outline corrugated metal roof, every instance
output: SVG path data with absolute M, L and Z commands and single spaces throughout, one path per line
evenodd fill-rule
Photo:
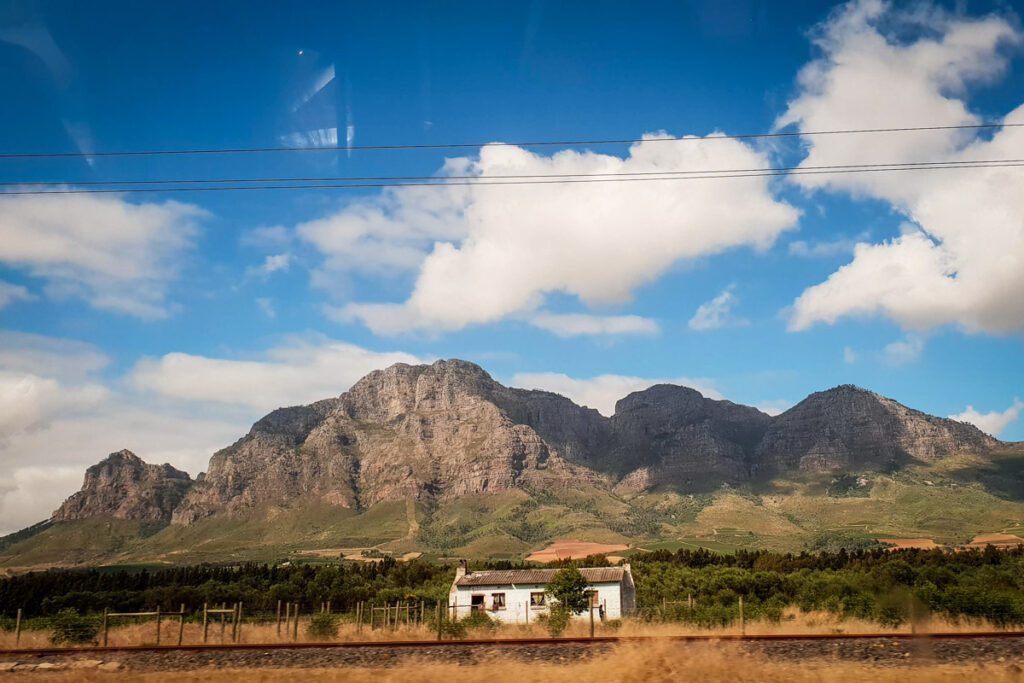
M 522 569 L 520 570 L 506 570 L 471 572 L 458 580 L 456 586 L 489 586 L 519 584 L 547 584 L 559 569 Z M 601 583 L 620 582 L 625 574 L 624 569 L 620 567 L 605 567 L 603 568 L 581 568 L 580 572 L 589 583 Z

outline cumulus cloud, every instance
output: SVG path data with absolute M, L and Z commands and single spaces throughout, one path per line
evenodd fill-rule
M 2 310 L 11 304 L 18 301 L 29 301 L 35 298 L 24 286 L 16 285 L 2 281 L 0 281 L 0 310 Z
M 109 392 L 103 387 L 95 385 L 73 386 L 62 386 L 57 380 L 30 374 L 0 371 L 0 443 L 14 434 L 38 429 L 48 424 L 53 417 L 90 409 L 105 399 Z
M 587 378 L 574 378 L 562 373 L 518 373 L 513 376 L 511 384 L 518 387 L 529 389 L 538 389 L 553 392 L 568 397 L 578 404 L 595 409 L 607 417 L 614 414 L 615 404 L 618 400 L 633 392 L 645 389 L 657 384 L 674 384 L 686 386 L 696 389 L 708 398 L 721 399 L 722 396 L 709 379 L 680 377 L 672 378 L 646 378 L 631 376 L 608 374 Z
M 468 232 L 465 214 L 470 198 L 470 190 L 462 185 L 443 188 L 388 188 L 380 195 L 351 202 L 328 216 L 296 225 L 295 232 L 299 239 L 313 246 L 323 255 L 325 261 L 314 271 L 313 282 L 329 288 L 339 275 L 350 272 L 360 272 L 378 275 L 416 271 L 436 240 L 462 240 Z M 455 159 L 445 162 L 441 175 L 463 175 L 467 173 L 468 159 Z
M 60 298 L 71 297 L 84 299 L 95 308 L 149 319 L 166 317 L 169 313 L 165 298 L 167 285 L 177 274 L 183 253 L 190 247 L 197 230 L 197 221 L 206 214 L 196 206 L 174 202 L 134 204 L 118 197 L 83 195 L 30 195 L 5 198 L 0 215 L 0 263 L 23 269 L 30 275 L 45 280 L 47 295 Z
M 1019 169 L 972 169 L 899 173 L 795 176 L 793 180 L 809 190 L 822 189 L 883 200 L 908 219 L 910 229 L 885 242 L 855 245 L 852 261 L 835 272 L 825 281 L 804 291 L 795 302 L 789 328 L 796 331 L 849 316 L 885 315 L 907 329 L 922 330 L 951 322 L 973 332 L 1007 333 L 1024 330 L 1024 221 L 1024 200 Z M 983 120 L 968 109 L 964 94 L 970 85 L 997 78 L 1006 68 L 1005 46 L 1021 43 L 1022 36 L 1009 20 L 994 15 L 976 20 L 925 7 L 901 12 L 878 0 L 853 1 L 821 27 L 815 41 L 823 54 L 799 74 L 800 91 L 778 124 L 794 124 L 801 130 L 830 130 L 850 128 L 975 125 Z M 944 130 L 868 135 L 810 136 L 804 139 L 809 152 L 802 165 L 975 160 L 1015 158 L 1024 143 L 1024 128 L 1003 128 L 988 139 L 978 131 Z M 1005 116 L 1005 122 L 1024 123 L 1024 108 L 1019 107 Z M 903 37 L 911 33 L 922 37 L 908 41 Z
M 856 351 L 850 347 L 844 347 L 843 352 L 843 357 L 844 363 L 849 364 L 855 363 L 858 359 L 858 355 Z
M 550 332 L 560 337 L 611 335 L 651 335 L 656 334 L 661 330 L 655 320 L 635 315 L 611 316 L 601 316 L 586 314 L 559 314 L 543 312 L 533 316 L 530 320 L 531 325 Z
M 34 431 L 47 426 L 54 417 L 88 411 L 106 399 L 110 393 L 105 387 L 91 380 L 90 376 L 108 363 L 107 357 L 88 344 L 38 335 L 0 330 L 0 446 L 17 434 Z
M 688 323 L 689 328 L 695 331 L 708 331 L 728 327 L 743 326 L 749 323 L 745 319 L 736 318 L 731 315 L 733 307 L 738 301 L 734 293 L 735 285 L 730 285 L 718 295 L 712 299 L 700 305 Z
M 990 435 L 997 436 L 1008 426 L 1017 420 L 1024 409 L 1024 402 L 1015 398 L 1013 402 L 1005 411 L 993 411 L 986 413 L 980 413 L 969 404 L 962 413 L 948 416 L 953 419 L 972 424 Z
M 727 181 L 666 181 L 524 185 L 479 185 L 439 188 L 399 188 L 376 199 L 358 202 L 325 219 L 298 226 L 298 233 L 325 255 L 323 270 L 387 267 L 417 271 L 414 287 L 406 301 L 399 303 L 355 303 L 328 311 L 336 319 L 361 321 L 377 333 L 390 334 L 414 329 L 451 330 L 536 312 L 551 293 L 573 294 L 589 306 L 628 302 L 637 287 L 656 279 L 675 264 L 740 247 L 768 248 L 782 232 L 795 226 L 799 211 L 773 197 L 768 178 L 744 178 Z M 512 175 L 631 173 L 687 169 L 742 168 L 768 165 L 767 156 L 736 140 L 690 138 L 680 143 L 658 142 L 659 133 L 631 146 L 626 158 L 584 151 L 560 151 L 549 157 L 512 146 L 484 145 L 476 159 L 450 159 L 440 175 L 468 175 L 484 179 Z
M 889 343 L 884 348 L 883 352 L 886 362 L 891 365 L 896 366 L 907 364 L 917 360 L 923 351 L 924 347 L 924 339 L 917 335 L 908 335 L 906 338 Z
M 141 360 L 131 371 L 129 380 L 135 388 L 169 398 L 188 401 L 200 401 L 244 406 L 257 411 L 268 411 L 281 406 L 303 404 L 338 395 L 349 388 L 355 381 L 373 370 L 399 362 L 414 364 L 422 361 L 411 354 L 400 352 L 375 352 L 351 344 L 320 338 L 311 339 L 294 338 L 282 345 L 269 349 L 257 359 L 249 360 L 218 358 L 182 353 L 170 353 L 160 357 Z

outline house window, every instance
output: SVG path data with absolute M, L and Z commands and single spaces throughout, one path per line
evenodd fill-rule
M 531 607 L 542 607 L 546 605 L 546 594 L 543 592 L 530 592 L 530 603 Z
M 492 593 L 492 610 L 504 610 L 506 606 L 505 599 L 505 593 Z
M 471 597 L 471 609 L 475 611 L 484 609 L 484 594 L 472 594 Z

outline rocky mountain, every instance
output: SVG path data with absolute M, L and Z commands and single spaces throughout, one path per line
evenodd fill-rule
M 153 465 L 145 463 L 131 451 L 123 450 L 111 454 L 101 462 L 87 469 L 82 489 L 67 499 L 51 518 L 55 521 L 69 521 L 100 517 L 151 522 L 167 522 L 193 483 L 189 475 L 168 465 Z
M 932 461 L 961 452 L 983 453 L 1000 443 L 972 426 L 926 415 L 863 389 L 846 385 L 814 394 L 775 418 L 748 406 L 706 398 L 691 388 L 659 384 L 621 399 L 610 419 L 554 393 L 504 387 L 474 363 L 451 360 L 416 366 L 399 364 L 368 374 L 343 395 L 309 405 L 278 409 L 255 423 L 247 435 L 213 455 L 207 472 L 194 482 L 173 468 L 147 465 L 127 451 L 113 454 L 87 472 L 85 486 L 54 514 L 57 521 L 104 515 L 129 519 L 168 520 L 186 526 L 209 516 L 240 513 L 263 506 L 286 507 L 301 499 L 358 512 L 385 501 L 436 501 L 515 490 L 556 492 L 589 487 L 622 494 L 664 487 L 683 492 L 711 491 L 721 486 L 803 471 L 892 469 L 913 461 Z
M 929 462 L 962 452 L 986 452 L 1000 443 L 970 424 L 931 416 L 904 406 L 895 401 L 852 385 L 843 385 L 833 389 L 813 394 L 771 421 L 755 452 L 753 460 L 756 470 L 765 476 L 795 470 L 808 471 L 882 469 L 894 469 L 914 461 Z

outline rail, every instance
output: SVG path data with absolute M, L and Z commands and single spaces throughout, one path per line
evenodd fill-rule
M 84 653 L 260 650 L 404 648 L 412 649 L 421 648 L 548 645 L 567 644 L 609 644 L 646 642 L 748 642 L 797 641 L 887 640 L 916 641 L 1024 638 L 1024 631 L 985 631 L 979 632 L 877 633 L 820 634 L 699 634 L 656 636 L 606 636 L 584 637 L 471 639 L 452 640 L 346 641 L 271 643 L 236 643 L 212 644 L 65 647 L 1 649 L 0 656 L 19 655 L 70 655 Z

